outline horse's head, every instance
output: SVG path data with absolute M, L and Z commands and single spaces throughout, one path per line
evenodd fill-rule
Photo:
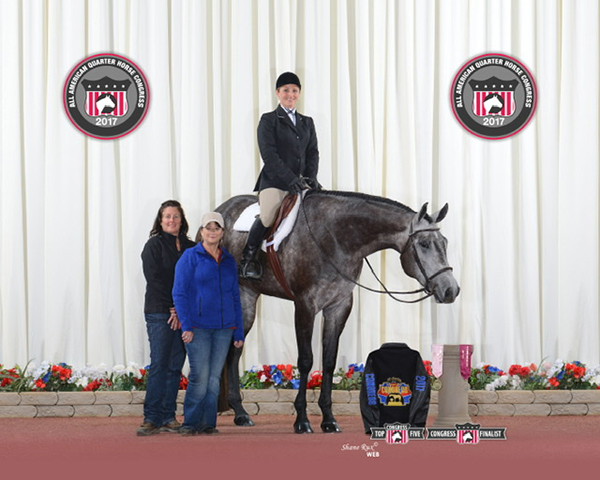
M 414 278 L 424 287 L 427 292 L 433 294 L 437 303 L 452 303 L 460 293 L 460 288 L 452 273 L 452 268 L 448 265 L 446 252 L 447 240 L 440 232 L 436 224 L 440 222 L 446 216 L 448 209 L 448 204 L 430 217 L 426 216 L 427 204 L 426 202 L 421 209 L 414 217 L 409 226 L 408 238 L 401 252 L 401 263 L 406 274 Z

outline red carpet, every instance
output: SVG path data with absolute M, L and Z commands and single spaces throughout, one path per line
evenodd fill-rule
M 483 428 L 506 427 L 507 440 L 485 440 L 476 445 L 460 445 L 454 441 L 411 440 L 406 445 L 394 445 L 372 440 L 364 434 L 360 417 L 338 417 L 343 433 L 325 434 L 318 432 L 320 417 L 310 417 L 316 433 L 311 435 L 295 435 L 292 428 L 294 416 L 254 416 L 257 426 L 249 428 L 235 427 L 230 416 L 219 417 L 219 434 L 181 437 L 176 434 L 161 434 L 148 437 L 136 437 L 135 432 L 142 419 L 137 417 L 95 418 L 0 419 L 0 478 L 9 478 L 8 473 L 24 478 L 100 478 L 115 479 L 128 478 L 163 479 L 191 473 L 193 478 L 206 478 L 206 474 L 220 474 L 224 479 L 235 478 L 314 478 L 320 480 L 326 476 L 336 480 L 362 478 L 403 478 L 404 474 L 422 474 L 422 479 L 431 479 L 440 474 L 454 478 L 482 475 L 486 478 L 559 478 L 598 469 L 600 454 L 600 416 L 576 417 L 473 417 Z M 368 457 L 364 449 L 371 447 L 377 456 Z

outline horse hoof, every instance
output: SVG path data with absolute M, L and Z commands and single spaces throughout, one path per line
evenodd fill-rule
M 304 422 L 294 423 L 294 432 L 298 434 L 309 433 L 313 433 L 313 431 L 308 421 Z
M 239 416 L 234 418 L 234 421 L 235 425 L 239 426 L 248 427 L 253 426 L 255 425 L 253 421 L 250 417 L 246 415 L 247 416 Z
M 324 433 L 338 433 L 342 432 L 342 431 L 336 421 L 332 422 L 324 422 L 321 424 L 321 428 Z

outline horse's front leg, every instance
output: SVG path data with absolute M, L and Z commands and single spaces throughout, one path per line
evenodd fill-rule
M 324 316 L 323 339 L 323 375 L 322 379 L 321 392 L 318 403 L 322 412 L 322 418 L 321 429 L 327 433 L 333 433 L 342 432 L 332 412 L 332 393 L 333 375 L 338 351 L 339 339 L 351 310 L 353 301 L 352 294 L 350 296 L 327 308 L 323 312 Z
M 244 408 L 242 404 L 242 400 L 240 388 L 239 362 L 243 348 L 236 348 L 232 345 L 228 354 L 227 361 L 227 373 L 228 401 L 229 405 L 234 411 L 234 424 L 240 426 L 253 426 L 255 425 L 250 416 Z
M 296 420 L 294 424 L 294 429 L 295 433 L 313 433 L 307 414 L 307 408 L 306 393 L 309 374 L 313 364 L 313 356 L 311 343 L 314 324 L 314 314 L 309 308 L 300 305 L 296 302 L 295 311 L 295 323 L 296 337 L 298 349 L 298 368 L 300 375 L 300 381 L 299 390 L 294 403 L 297 414 Z

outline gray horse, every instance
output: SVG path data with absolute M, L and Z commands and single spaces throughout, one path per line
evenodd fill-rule
M 322 385 L 318 403 L 322 412 L 321 428 L 325 432 L 341 432 L 332 411 L 331 392 L 339 339 L 353 304 L 353 290 L 359 277 L 365 257 L 380 250 L 393 249 L 401 253 L 401 264 L 406 274 L 416 279 L 438 303 L 452 303 L 460 290 L 446 259 L 447 240 L 442 236 L 436 224 L 444 218 L 448 209 L 447 205 L 432 216 L 426 214 L 426 203 L 418 213 L 401 204 L 385 198 L 356 193 L 323 190 L 308 192 L 303 201 L 293 230 L 279 248 L 278 255 L 285 277 L 294 296 L 294 317 L 298 354 L 297 364 L 300 375 L 300 387 L 294 403 L 297 415 L 293 430 L 297 433 L 313 433 L 306 412 L 306 392 L 308 376 L 313 364 L 313 354 L 311 346 L 315 315 L 323 311 L 323 334 Z M 240 280 L 240 292 L 244 318 L 245 334 L 249 332 L 255 320 L 256 303 L 260 294 L 283 298 L 288 298 L 269 266 L 264 252 L 259 252 L 258 260 L 263 263 L 264 273 L 261 282 Z M 231 198 L 216 209 L 223 215 L 226 226 L 224 246 L 239 262 L 248 233 L 231 230 L 234 223 L 244 209 L 256 200 L 256 196 L 245 195 Z M 235 425 L 250 426 L 255 424 L 242 406 L 238 369 L 241 350 L 232 347 L 228 359 L 228 400 L 235 413 Z

